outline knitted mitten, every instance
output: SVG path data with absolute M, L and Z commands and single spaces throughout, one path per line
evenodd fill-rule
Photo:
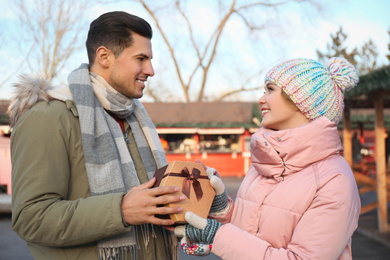
M 185 236 L 192 241 L 201 243 L 206 244 L 212 244 L 215 235 L 217 231 L 222 224 L 216 220 L 212 219 L 205 219 L 197 215 L 192 212 L 186 212 L 185 218 L 188 223 L 185 227 Z
M 215 220 L 209 219 L 204 219 L 195 214 L 191 212 L 187 212 L 185 215 L 185 218 L 188 223 L 187 225 L 176 226 L 174 230 L 175 235 L 182 238 L 180 242 L 181 247 L 184 252 L 189 255 L 206 256 L 210 254 L 212 248 L 211 244 L 218 229 L 221 225 L 223 224 Z
M 211 207 L 210 211 L 210 215 L 214 215 L 225 214 L 228 212 L 229 208 L 228 197 L 226 189 L 218 173 L 215 169 L 208 167 L 206 171 L 207 174 L 210 180 L 210 184 L 214 189 L 216 194 Z

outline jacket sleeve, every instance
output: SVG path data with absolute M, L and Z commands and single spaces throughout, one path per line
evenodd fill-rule
M 342 174 L 339 174 L 321 189 L 294 229 L 290 243 L 284 248 L 275 248 L 269 243 L 259 237 L 245 231 L 232 224 L 223 225 L 217 232 L 214 241 L 212 252 L 224 259 L 305 259 L 339 259 L 350 242 L 351 237 L 357 226 L 360 209 L 360 200 L 358 195 L 351 180 Z
M 121 201 L 124 194 L 120 193 L 97 196 L 86 196 L 70 200 L 68 197 L 71 190 L 71 161 L 76 159 L 72 153 L 72 149 L 75 142 L 74 138 L 80 135 L 79 130 L 75 129 L 78 120 L 65 108 L 63 113 L 56 104 L 52 102 L 37 105 L 20 118 L 12 134 L 11 144 L 12 172 L 12 227 L 20 237 L 29 242 L 52 247 L 63 247 L 80 245 L 90 243 L 107 237 L 126 232 L 130 229 L 123 226 L 121 214 Z M 77 174 L 85 174 L 84 171 Z

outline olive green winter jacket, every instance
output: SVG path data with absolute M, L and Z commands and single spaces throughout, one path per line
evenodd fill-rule
M 96 241 L 129 231 L 133 227 L 124 225 L 121 209 L 121 201 L 124 193 L 110 194 L 91 197 L 87 177 L 81 140 L 80 126 L 74 104 L 54 100 L 49 102 L 40 102 L 20 117 L 13 131 L 11 140 L 12 176 L 12 226 L 18 235 L 26 241 L 29 249 L 35 259 L 67 259 L 71 260 L 80 259 L 86 260 L 99 258 Z M 156 227 L 157 239 L 153 239 L 145 251 L 141 234 L 137 234 L 140 246 L 138 251 L 139 259 L 167 259 L 164 242 L 161 232 L 161 227 Z

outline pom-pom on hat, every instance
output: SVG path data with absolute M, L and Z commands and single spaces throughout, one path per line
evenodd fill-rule
M 298 108 L 309 120 L 313 120 L 319 117 L 323 116 L 338 124 L 342 116 L 342 112 L 344 107 L 344 92 L 349 90 L 356 86 L 359 80 L 357 72 L 353 65 L 343 58 L 330 58 L 326 67 L 319 62 L 309 59 L 294 59 L 283 62 L 275 66 L 269 71 L 265 77 L 265 82 L 272 82 L 279 86 L 290 98 Z

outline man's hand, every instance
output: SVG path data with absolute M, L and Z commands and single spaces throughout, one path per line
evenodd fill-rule
M 124 219 L 127 224 L 134 225 L 149 223 L 160 225 L 174 225 L 173 221 L 169 219 L 162 219 L 155 217 L 156 214 L 160 215 L 181 213 L 184 209 L 180 207 L 169 208 L 167 207 L 156 207 L 159 205 L 164 205 L 170 203 L 176 203 L 185 200 L 185 196 L 182 193 L 174 194 L 180 191 L 180 187 L 171 186 L 167 186 L 152 188 L 156 179 L 154 178 L 145 183 L 131 189 L 122 199 L 122 211 Z

